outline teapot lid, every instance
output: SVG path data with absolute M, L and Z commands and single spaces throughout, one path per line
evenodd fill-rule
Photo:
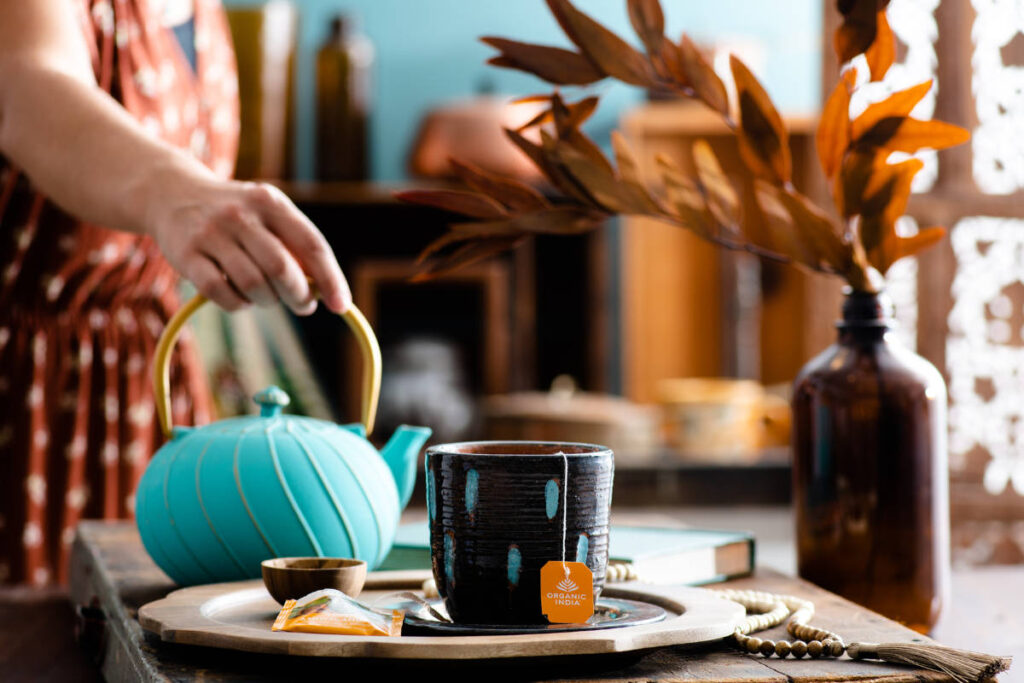
M 276 385 L 271 385 L 253 396 L 253 400 L 260 406 L 260 416 L 265 418 L 270 417 L 276 417 L 281 414 L 282 408 L 290 404 L 290 398 L 287 393 Z

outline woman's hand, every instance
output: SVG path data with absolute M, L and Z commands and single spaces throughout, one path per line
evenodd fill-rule
M 235 310 L 251 303 L 267 305 L 280 300 L 301 316 L 315 310 L 318 295 L 330 310 L 339 313 L 348 308 L 351 298 L 348 286 L 337 262 L 323 235 L 279 189 L 263 183 L 205 180 L 183 192 L 160 193 L 148 213 L 150 217 L 148 230 L 172 266 L 195 285 L 200 292 L 227 310 Z M 184 198 L 175 201 L 176 193 Z
M 175 269 L 194 283 L 203 294 L 229 310 L 252 302 L 264 304 L 280 300 L 301 315 L 316 308 L 308 277 L 329 309 L 341 313 L 350 303 L 349 290 L 340 269 L 322 234 L 280 191 L 268 185 L 221 180 L 194 158 L 148 135 L 127 112 L 95 84 L 90 55 L 76 13 L 68 11 L 67 0 L 0 1 L 0 152 L 25 172 L 37 187 L 66 211 L 90 223 L 152 236 Z

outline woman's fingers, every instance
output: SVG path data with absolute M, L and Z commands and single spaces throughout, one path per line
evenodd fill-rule
M 322 234 L 278 189 L 263 184 L 229 181 L 214 184 L 195 194 L 188 204 L 174 206 L 157 217 L 152 233 L 171 264 L 185 276 L 193 281 L 203 294 L 230 310 L 241 307 L 246 303 L 270 304 L 279 300 L 301 316 L 311 313 L 316 309 L 316 291 L 331 311 L 344 312 L 352 297 L 335 258 Z
M 203 252 L 209 259 L 216 263 L 232 285 L 248 301 L 261 305 L 271 305 L 277 301 L 278 297 L 261 270 L 246 251 L 235 241 L 221 231 L 211 236 L 204 245 Z
M 242 217 L 242 224 L 236 236 L 238 242 L 247 256 L 261 271 L 276 293 L 275 299 L 279 298 L 297 314 L 306 316 L 316 309 L 316 300 L 303 269 L 293 255 L 275 235 L 252 213 Z
M 304 270 L 312 279 L 322 299 L 329 309 L 337 313 L 345 312 L 351 302 L 351 292 L 334 255 L 322 234 L 302 212 L 298 210 L 284 194 L 272 186 L 261 184 L 253 184 L 250 189 L 252 200 L 259 209 L 266 225 L 277 236 L 287 249 L 299 259 Z
M 208 258 L 202 255 L 196 255 L 188 265 L 186 275 L 196 287 L 199 292 L 226 310 L 234 311 L 244 307 L 248 303 L 229 283 L 218 265 Z

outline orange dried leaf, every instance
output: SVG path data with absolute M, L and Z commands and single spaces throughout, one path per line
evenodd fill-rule
M 942 240 L 947 232 L 943 227 L 928 227 L 909 237 L 897 237 L 884 269 L 881 269 L 884 274 L 893 263 L 902 258 L 914 255 L 923 250 L 932 246 Z
M 644 192 L 637 192 L 635 188 L 629 184 L 620 182 L 611 169 L 593 163 L 573 148 L 563 143 L 556 146 L 559 160 L 569 176 L 586 191 L 589 196 L 602 208 L 612 213 L 629 214 L 639 214 L 657 212 L 657 208 Z
M 673 85 L 681 89 L 689 86 L 689 82 L 687 77 L 681 48 L 668 38 L 663 36 L 661 48 L 658 56 L 664 67 L 661 75 Z M 660 64 L 655 59 L 655 65 Z
M 595 96 L 590 96 L 578 102 L 568 105 L 569 115 L 567 125 L 577 129 L 590 118 L 596 109 L 599 102 L 599 98 Z
M 870 81 L 882 81 L 895 59 L 895 36 L 888 22 L 886 10 L 876 12 L 876 34 L 870 46 L 864 54 L 870 70 Z
M 449 231 L 429 244 L 419 255 L 416 260 L 417 264 L 422 264 L 437 253 L 454 244 L 485 239 L 492 239 L 500 237 L 521 236 L 522 231 L 507 225 L 501 221 L 489 221 L 485 222 L 471 222 L 451 224 Z
M 580 131 L 575 129 L 567 129 L 556 138 L 549 135 L 546 131 L 542 130 L 541 135 L 545 149 L 553 152 L 557 151 L 558 146 L 568 146 L 595 165 L 610 174 L 614 174 L 614 169 L 600 148 L 588 137 Z
M 618 175 L 623 183 L 632 188 L 632 192 L 643 197 L 653 212 L 664 211 L 658 201 L 653 197 L 644 184 L 640 172 L 639 162 L 623 136 L 617 131 L 613 131 L 611 135 L 612 146 L 614 151 Z
M 553 185 L 567 195 L 584 203 L 590 203 L 590 198 L 575 185 L 557 166 L 552 160 L 548 158 L 546 150 L 526 138 L 516 130 L 505 129 L 506 136 L 522 151 L 528 156 L 535 165 Z
M 606 218 L 605 214 L 574 206 L 559 206 L 507 217 L 503 220 L 484 223 L 466 223 L 453 225 L 451 230 L 462 231 L 466 230 L 487 231 L 495 235 L 514 234 L 577 234 L 589 231 Z
M 680 54 L 687 82 L 697 96 L 711 108 L 725 115 L 729 114 L 729 104 L 727 92 L 725 86 L 711 66 L 704 58 L 696 46 L 687 36 L 683 35 L 680 45 Z
M 914 235 L 907 237 L 898 236 L 894 230 L 890 230 L 885 236 L 885 240 L 867 253 L 871 264 L 875 267 L 884 275 L 895 262 L 905 257 L 911 256 L 933 245 L 942 239 L 946 232 L 944 228 L 938 227 L 930 227 L 921 230 Z
M 658 54 L 661 50 L 664 31 L 664 15 L 659 0 L 628 0 L 628 13 L 634 29 L 651 55 Z
M 517 236 L 494 239 L 485 239 L 468 243 L 463 245 L 452 253 L 443 257 L 429 259 L 427 267 L 412 278 L 413 282 L 427 281 L 493 256 L 516 247 L 525 240 L 525 236 Z
M 877 12 L 884 8 L 884 3 L 880 3 L 875 0 L 849 0 L 839 3 L 839 9 L 843 17 L 843 22 L 835 33 L 834 44 L 838 60 L 841 64 L 850 60 L 869 49 L 875 39 L 877 28 Z
M 522 132 L 550 122 L 553 120 L 553 113 L 551 109 L 548 109 L 540 112 L 526 122 L 516 128 L 517 132 Z
M 411 190 L 396 193 L 397 198 L 406 202 L 424 205 L 476 218 L 491 219 L 502 218 L 508 215 L 505 208 L 500 204 L 486 196 L 470 192 L 447 190 Z
M 692 179 L 686 175 L 669 159 L 663 155 L 658 155 L 656 159 L 669 203 L 675 212 L 675 216 L 683 227 L 690 230 L 703 237 L 713 237 L 717 231 L 717 225 L 699 189 Z
M 540 94 L 527 95 L 515 98 L 511 100 L 511 104 L 534 103 L 550 103 L 552 97 L 552 93 L 542 93 Z
M 748 166 L 755 174 L 782 184 L 790 181 L 792 165 L 787 132 L 778 113 L 766 92 L 748 68 L 736 56 L 730 56 L 730 62 L 738 94 L 741 125 L 738 138 L 741 155 Z
M 761 214 L 762 223 L 761 227 L 769 233 L 758 239 L 746 232 L 752 241 L 781 255 L 790 260 L 805 264 L 814 262 L 815 258 L 808 246 L 799 239 L 793 218 L 781 199 L 781 193 L 778 187 L 761 179 L 755 179 L 754 185 L 755 199 Z
M 877 165 L 884 162 L 884 158 L 869 151 L 854 151 L 846 155 L 843 159 L 840 170 L 835 179 L 834 196 L 839 213 L 842 217 L 848 218 L 861 212 L 861 205 L 867 185 Z
M 550 207 L 549 202 L 535 189 L 519 181 L 499 176 L 455 159 L 450 159 L 449 163 L 456 175 L 471 188 L 489 196 L 513 211 L 527 211 Z
M 626 181 L 640 185 L 642 182 L 639 164 L 635 154 L 622 134 L 617 131 L 612 131 L 611 136 L 611 140 L 619 175 Z
M 590 59 L 577 52 L 547 45 L 538 45 L 488 36 L 479 40 L 502 51 L 486 61 L 489 65 L 522 71 L 536 76 L 556 85 L 586 85 L 602 80 L 606 76 Z
M 653 85 L 653 70 L 647 59 L 635 49 L 615 34 L 573 6 L 569 0 L 547 0 L 548 6 L 567 35 L 586 57 L 596 65 L 602 72 L 624 82 L 645 87 Z
M 422 264 L 435 254 L 452 244 L 469 241 L 474 238 L 470 235 L 462 235 L 453 231 L 449 231 L 429 244 L 421 251 L 416 260 L 417 265 Z
M 706 195 L 708 207 L 715 219 L 720 225 L 734 228 L 740 224 L 740 197 L 723 171 L 710 145 L 705 140 L 698 140 L 693 144 L 692 151 L 695 166 L 700 184 Z
M 798 237 L 805 249 L 813 255 L 813 261 L 806 264 L 817 269 L 826 266 L 841 273 L 849 261 L 849 246 L 839 236 L 833 223 L 820 208 L 803 195 L 793 191 L 781 190 L 780 198 L 792 218 Z
M 905 211 L 911 191 L 912 178 L 925 166 L 921 160 L 912 158 L 897 164 L 886 164 L 876 167 L 864 190 L 864 197 L 860 209 L 862 215 L 885 217 L 892 225 Z M 866 242 L 865 248 L 871 249 Z
M 850 121 L 849 114 L 850 94 L 856 78 L 856 69 L 847 69 L 824 105 L 816 136 L 816 145 L 820 163 L 827 178 L 831 179 L 838 170 L 850 139 Z
M 933 84 L 932 79 L 904 90 L 894 93 L 884 100 L 870 105 L 858 116 L 853 120 L 851 128 L 851 135 L 854 140 L 858 139 L 867 131 L 881 120 L 888 117 L 906 117 L 930 90 Z
M 592 116 L 599 102 L 599 98 L 595 96 L 590 96 L 576 103 L 566 104 L 557 91 L 550 98 L 551 105 L 550 112 L 555 123 L 556 129 L 560 136 L 564 136 L 574 129 L 578 129 L 587 120 Z
M 481 41 L 499 50 L 502 53 L 492 58 L 487 62 L 493 65 L 525 71 L 553 84 L 564 85 L 585 85 L 604 79 L 606 74 L 587 58 L 576 52 L 560 48 L 526 43 L 495 37 L 483 37 Z
M 854 142 L 856 147 L 862 149 L 876 149 L 905 152 L 912 154 L 922 149 L 942 149 L 965 143 L 971 136 L 966 129 L 949 123 L 938 121 L 928 121 L 906 117 L 886 117 L 877 122 Z
M 505 129 L 506 136 L 537 166 L 539 170 L 546 173 L 546 162 L 543 155 L 543 150 L 537 145 L 523 136 L 520 132 L 509 129 Z

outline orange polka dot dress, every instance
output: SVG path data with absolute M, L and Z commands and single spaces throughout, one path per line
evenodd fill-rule
M 84 518 L 131 518 L 135 485 L 160 441 L 150 384 L 151 361 L 157 337 L 177 305 L 176 276 L 150 238 L 110 230 L 73 219 L 34 190 L 18 169 L 0 157 L 0 582 L 27 582 L 38 585 L 66 581 L 69 552 L 77 522 Z M 192 153 L 223 177 L 232 174 L 238 138 L 237 75 L 225 16 L 216 0 L 194 0 L 195 71 L 171 30 L 161 24 L 150 0 L 75 0 L 97 80 L 150 133 Z M 194 348 L 185 337 L 173 361 L 173 416 L 178 425 L 207 421 L 210 402 L 204 376 Z

